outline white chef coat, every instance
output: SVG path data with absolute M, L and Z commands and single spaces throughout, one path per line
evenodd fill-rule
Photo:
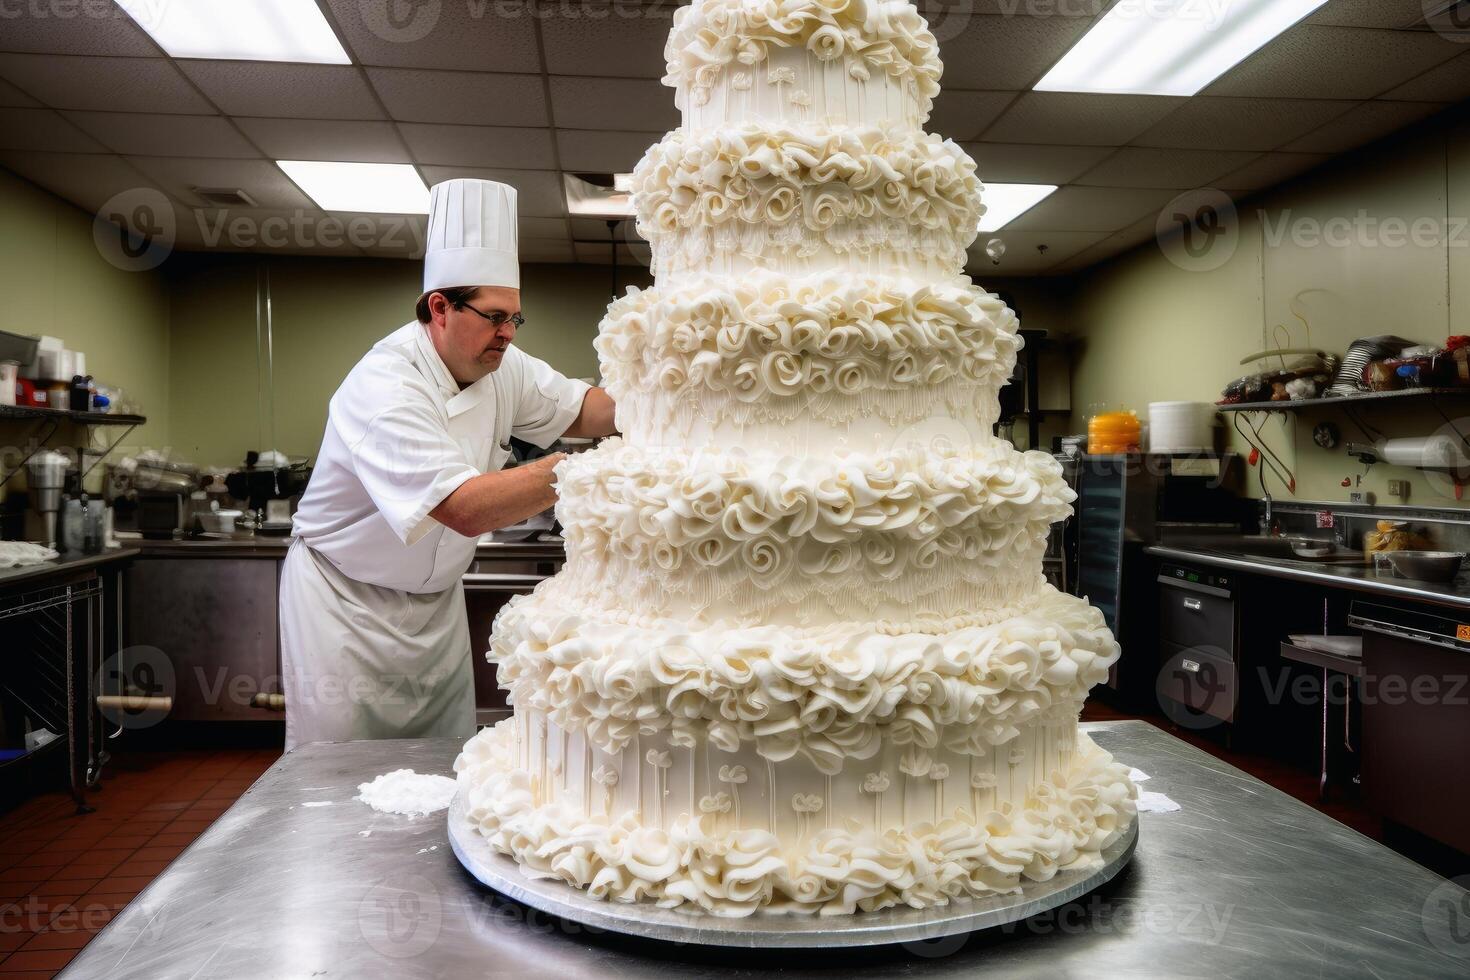
M 382 340 L 354 367 L 331 400 L 326 431 L 309 486 L 293 521 L 296 538 L 282 573 L 280 620 L 287 714 L 287 750 L 309 740 L 473 734 L 473 685 L 467 622 L 460 581 L 473 559 L 477 541 L 436 522 L 428 513 L 469 478 L 501 468 L 508 457 L 511 434 L 545 448 L 576 419 L 588 388 L 511 345 L 497 370 L 461 391 L 432 344 L 424 326 L 415 320 Z

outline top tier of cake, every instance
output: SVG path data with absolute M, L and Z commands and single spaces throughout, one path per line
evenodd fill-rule
M 907 0 L 698 0 L 676 12 L 666 48 L 667 73 L 663 81 L 676 90 L 685 130 L 717 128 L 732 122 L 755 123 L 777 127 L 816 123 L 836 127 L 919 128 L 928 117 L 942 71 L 937 43 L 916 8 Z

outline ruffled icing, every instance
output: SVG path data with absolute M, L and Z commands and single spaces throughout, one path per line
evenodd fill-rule
M 884 741 L 979 755 L 1016 737 L 1023 727 L 1059 713 L 1075 715 L 1089 688 L 1104 680 L 1119 651 L 1099 612 L 1083 600 L 1046 588 L 1031 612 L 994 624 L 941 634 L 880 635 L 859 626 L 800 630 L 785 626 L 694 630 L 674 621 L 652 629 L 599 621 L 535 593 L 511 599 L 498 615 L 489 658 L 498 665 L 497 679 L 517 708 L 541 712 L 563 729 L 579 732 L 604 752 L 620 752 L 635 735 L 667 732 L 690 745 L 708 741 L 727 750 L 752 742 L 761 756 L 779 763 L 800 754 L 826 773 L 838 772 L 847 758 L 870 759 Z
M 739 279 L 713 279 L 672 288 L 632 289 L 610 306 L 596 340 L 604 383 L 622 408 L 648 394 L 656 424 L 671 424 L 682 411 L 691 410 L 708 419 L 785 420 L 804 414 L 830 420 L 845 420 L 861 414 L 883 414 L 908 423 L 928 416 L 945 385 L 957 381 L 964 402 L 991 395 L 1010 378 L 1020 344 L 1015 315 L 998 298 L 972 285 L 967 276 L 916 286 L 877 277 L 822 276 L 805 279 L 762 273 Z
M 906 0 L 698 0 L 674 13 L 674 25 L 665 47 L 666 85 L 685 89 L 696 104 L 708 98 L 710 88 L 726 69 L 750 71 L 766 62 L 772 48 L 803 47 L 821 62 L 844 62 L 852 79 L 863 81 L 876 74 L 906 81 L 921 101 L 923 115 L 927 116 L 930 101 L 938 92 L 942 69 L 937 42 L 914 6 Z
M 1023 808 L 1007 802 L 982 814 L 959 806 L 949 818 L 909 823 L 879 832 L 849 821 L 786 841 L 766 829 L 719 830 L 717 813 L 681 814 L 666 828 L 650 826 L 634 810 L 606 817 L 564 800 L 538 803 L 531 774 L 516 765 L 512 722 L 506 720 L 471 739 L 454 763 L 469 822 L 495 849 L 512 856 L 529 876 L 558 879 L 606 900 L 696 908 L 723 916 L 747 916 L 758 910 L 806 914 L 848 914 L 900 905 L 924 909 L 962 899 L 1017 892 L 1023 880 L 1046 881 L 1060 871 L 1097 866 L 1102 851 L 1121 837 L 1136 816 L 1135 792 L 1124 767 L 1082 735 L 1068 762 L 1034 785 Z
M 963 250 L 974 240 L 983 209 L 974 161 L 956 144 L 936 136 L 903 130 L 813 127 L 772 129 L 749 123 L 693 133 L 676 128 L 648 150 L 633 172 L 632 185 L 639 233 L 655 247 L 655 267 L 675 244 L 683 261 L 692 261 L 709 252 L 753 250 L 766 254 L 889 250 L 958 248 L 955 267 L 963 266 Z
M 618 579 L 641 573 L 653 575 L 671 592 L 703 593 L 706 603 L 735 591 L 779 593 L 785 602 L 828 587 L 846 588 L 864 581 L 896 595 L 919 595 L 961 581 L 980 583 L 1021 571 L 1028 584 L 1035 577 L 1026 560 L 1036 558 L 1052 524 L 1067 517 L 1074 494 L 1051 455 L 996 446 L 903 451 L 876 456 L 852 452 L 819 459 L 772 458 L 732 452 L 652 450 L 611 439 L 595 450 L 573 456 L 558 466 L 558 517 L 563 526 L 571 575 L 608 570 Z

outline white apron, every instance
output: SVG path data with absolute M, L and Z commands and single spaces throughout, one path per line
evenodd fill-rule
M 478 539 L 458 534 L 427 515 L 465 480 L 504 467 L 511 434 L 545 447 L 561 435 L 577 416 L 588 385 L 567 379 L 512 345 L 499 370 L 461 392 L 416 321 L 384 339 L 356 366 L 331 400 L 327 429 L 312 479 L 293 522 L 296 535 L 282 572 L 280 610 L 282 662 L 287 714 L 286 750 L 309 741 L 434 736 L 471 737 L 475 729 L 471 649 L 461 581 L 473 558 Z

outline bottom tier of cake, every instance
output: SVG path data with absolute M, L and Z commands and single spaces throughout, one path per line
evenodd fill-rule
M 760 909 L 832 915 L 903 905 L 919 908 L 1018 889 L 1022 879 L 1047 880 L 1059 870 L 1090 867 L 1135 817 L 1134 793 L 1125 768 L 1078 730 L 1074 715 L 1039 723 L 982 756 L 889 743 L 867 760 L 849 760 L 840 773 L 827 776 L 801 756 L 773 763 L 746 746 L 729 753 L 707 744 L 672 745 L 664 734 L 635 737 L 620 753 L 605 753 L 536 712 L 519 710 L 516 716 L 484 730 L 466 744 L 455 766 L 469 819 L 494 848 L 515 858 L 529 875 L 558 878 L 607 900 L 695 906 L 719 915 L 742 916 Z

